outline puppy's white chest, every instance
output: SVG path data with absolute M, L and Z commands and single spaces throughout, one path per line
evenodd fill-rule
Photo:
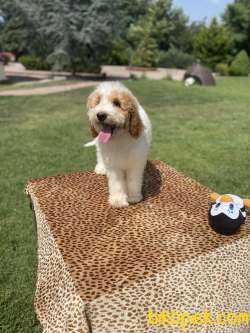
M 119 168 L 123 169 L 125 168 L 132 163 L 135 159 L 139 157 L 138 153 L 140 156 L 139 141 L 128 138 L 130 137 L 125 137 L 120 140 L 117 137 L 116 140 L 111 141 L 107 144 L 100 144 L 99 142 L 99 148 L 104 162 L 108 167 L 108 165 Z

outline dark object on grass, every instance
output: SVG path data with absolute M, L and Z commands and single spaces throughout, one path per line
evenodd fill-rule
M 216 82 L 210 69 L 207 68 L 199 64 L 195 64 L 190 67 L 187 70 L 184 75 L 184 81 L 190 77 L 194 79 L 198 84 L 206 86 L 212 86 L 216 85 Z
M 246 221 L 246 214 L 245 207 L 250 208 L 250 199 L 243 199 L 238 196 L 230 194 L 220 195 L 216 193 L 211 193 L 211 199 L 212 205 L 209 211 L 209 223 L 212 228 L 218 233 L 225 235 L 231 235 L 237 232 L 242 224 Z

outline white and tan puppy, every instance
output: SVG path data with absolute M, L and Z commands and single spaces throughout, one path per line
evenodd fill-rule
M 107 175 L 109 188 L 109 203 L 115 207 L 124 207 L 131 203 L 135 203 L 142 200 L 142 188 L 143 176 L 151 140 L 151 123 L 146 113 L 131 92 L 125 86 L 118 82 L 104 82 L 99 85 L 93 93 L 89 96 L 87 104 L 88 110 L 88 116 L 92 134 L 96 139 L 91 143 L 96 145 L 97 153 L 97 163 L 94 171 L 98 174 Z

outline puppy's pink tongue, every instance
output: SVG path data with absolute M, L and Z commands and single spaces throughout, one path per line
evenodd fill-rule
M 101 143 L 105 144 L 110 140 L 112 135 L 111 128 L 107 126 L 108 127 L 104 127 L 100 132 L 99 135 L 99 139 L 101 142 Z

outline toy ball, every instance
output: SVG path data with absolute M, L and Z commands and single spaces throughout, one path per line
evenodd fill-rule
M 212 204 L 209 210 L 209 223 L 213 230 L 223 235 L 231 235 L 237 232 L 242 224 L 245 222 L 247 214 L 246 213 L 245 208 L 250 208 L 250 199 L 243 199 L 239 196 L 230 194 L 220 195 L 217 193 L 212 193 L 210 198 Z

